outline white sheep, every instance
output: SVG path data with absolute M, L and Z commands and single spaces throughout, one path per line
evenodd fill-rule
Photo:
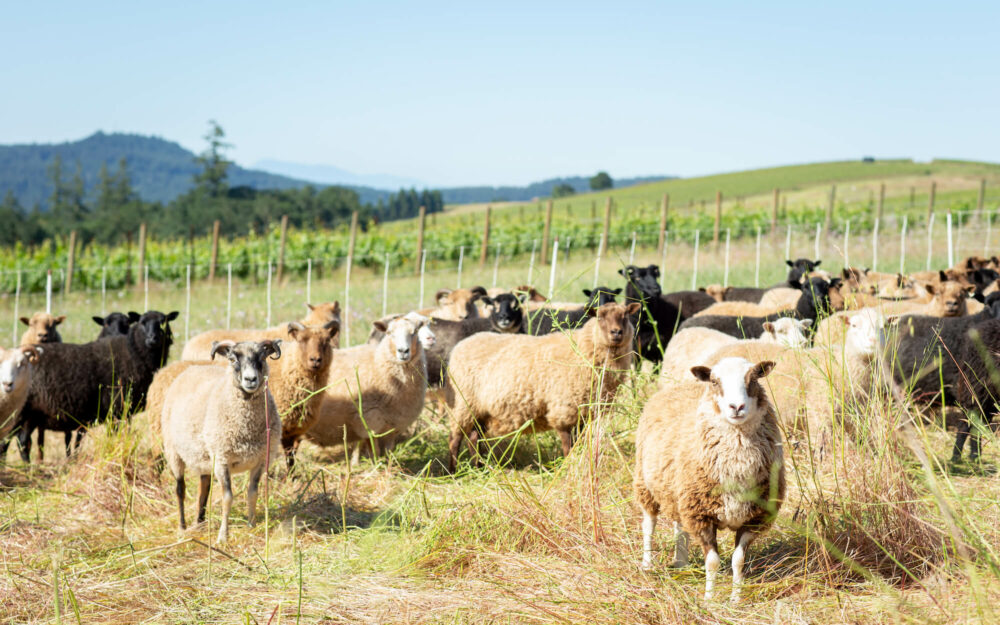
M 424 323 L 399 316 L 386 323 L 377 320 L 372 326 L 385 334 L 379 342 L 335 351 L 316 422 L 305 434 L 308 439 L 321 446 L 332 446 L 343 443 L 354 447 L 355 459 L 370 440 L 379 454 L 391 451 L 399 439 L 416 420 L 423 408 L 427 389 L 425 356 L 419 333 Z
M 767 361 L 754 364 L 742 358 L 726 358 L 711 367 L 695 366 L 690 370 L 696 379 L 666 385 L 648 400 L 639 421 L 636 437 L 636 462 L 633 485 L 637 500 L 642 509 L 643 569 L 653 567 L 653 534 L 660 513 L 673 520 L 677 537 L 675 566 L 687 565 L 689 538 L 693 537 L 705 550 L 706 600 L 713 596 L 720 561 L 717 542 L 717 530 L 728 529 L 735 532 L 735 550 L 732 558 L 733 574 L 732 601 L 738 601 L 744 578 L 743 567 L 746 551 L 751 541 L 770 527 L 785 496 L 782 439 L 775 413 L 759 380 L 769 374 L 775 363 Z
M 185 485 L 184 476 L 186 468 L 195 471 L 200 477 L 198 505 L 198 523 L 203 523 L 212 474 L 216 477 L 223 492 L 222 517 L 217 540 L 222 544 L 228 540 L 228 522 L 232 501 L 231 474 L 250 471 L 247 495 L 248 519 L 251 526 L 255 523 L 258 483 L 268 465 L 280 456 L 282 431 L 280 418 L 273 397 L 264 384 L 268 371 L 266 360 L 280 358 L 280 340 L 259 342 L 220 342 L 213 346 L 210 356 L 221 355 L 229 359 L 230 369 L 209 365 L 191 366 L 178 375 L 167 391 L 162 412 L 162 433 L 166 462 L 175 479 L 180 529 L 186 529 L 184 510 Z
M 36 345 L 28 345 L 5 350 L 0 347 L 0 439 L 6 438 L 16 423 L 16 415 L 22 408 L 27 398 L 30 387 L 33 365 L 38 362 L 39 357 L 44 348 Z M 0 458 L 0 464 L 5 459 Z

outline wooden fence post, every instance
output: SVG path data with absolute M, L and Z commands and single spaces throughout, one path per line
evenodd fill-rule
M 144 288 L 146 288 L 146 274 L 145 270 L 146 262 L 146 242 L 147 230 L 146 223 L 143 221 L 140 225 L 138 247 L 138 267 L 139 275 L 142 276 L 141 281 Z
M 419 273 L 420 269 L 420 264 L 423 256 L 424 246 L 424 240 L 426 220 L 426 206 L 420 206 L 419 210 L 418 225 L 418 232 L 416 256 L 415 272 Z M 489 219 L 489 206 L 487 209 L 487 222 Z
M 885 189 L 886 187 L 883 181 L 880 185 L 880 187 L 877 208 L 876 219 L 881 223 L 883 219 L 884 204 L 885 196 Z
M 282 282 L 285 262 L 286 243 L 288 220 L 287 215 L 283 215 L 281 219 L 280 234 L 279 255 L 276 279 L 279 286 Z
M 931 183 L 929 195 L 927 217 L 929 223 L 930 219 L 934 212 L 934 208 L 936 193 L 936 181 L 932 181 Z
M 546 208 L 542 242 L 542 254 L 541 254 L 543 262 L 549 262 L 548 258 L 550 231 L 551 233 L 551 223 L 553 212 L 554 202 L 550 199 L 547 204 Z
M 215 220 L 213 224 L 212 246 L 209 273 L 209 281 L 214 280 L 216 272 L 218 253 L 220 226 L 220 220 Z
M 480 266 L 484 266 L 487 259 L 489 246 L 491 215 L 491 206 L 488 205 L 486 212 L 483 238 L 481 247 L 480 262 Z
M 73 230 L 70 235 L 67 253 L 68 254 L 67 263 L 67 269 L 64 287 L 64 292 L 67 294 L 71 292 L 73 275 L 74 274 L 75 254 L 77 231 Z
M 771 232 L 772 236 L 776 235 L 777 231 L 779 208 L 780 189 L 776 187 L 773 191 L 772 217 L 771 220 Z
M 610 245 L 610 229 L 612 206 L 612 199 L 609 195 L 606 200 L 605 212 L 603 230 L 602 258 L 607 256 Z
M 720 230 L 722 211 L 722 193 L 719 189 L 716 194 L 716 208 L 713 235 L 713 247 L 717 247 L 719 242 Z
M 824 225 L 824 232 L 828 235 L 831 229 L 836 196 L 836 185 L 832 185 L 831 187 Z
M 657 254 L 662 255 L 665 243 L 665 233 L 667 225 L 669 205 L 669 194 L 664 193 L 662 199 L 660 225 L 658 235 L 658 239 Z

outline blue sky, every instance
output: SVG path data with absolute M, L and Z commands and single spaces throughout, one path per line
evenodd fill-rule
M 1000 37 L 1000 3 L 841 2 L 837 3 L 509 2 L 500 3 L 424 2 L 305 3 L 128 3 L 86 2 L 7 3 L 0 29 L 0 143 L 47 142 L 81 138 L 98 129 L 160 135 L 199 151 L 208 118 L 218 119 L 235 145 L 231 155 L 244 166 L 265 158 L 332 165 L 360 173 L 388 173 L 442 185 L 524 183 L 552 176 L 608 171 L 614 176 L 653 174 L 695 175 L 761 166 L 876 155 L 1000 161 Z

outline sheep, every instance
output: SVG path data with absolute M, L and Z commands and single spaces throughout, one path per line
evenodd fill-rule
M 264 383 L 268 373 L 267 358 L 279 359 L 281 339 L 236 343 L 229 341 L 215 343 L 209 355 L 213 360 L 216 353 L 230 360 L 231 370 L 215 366 L 194 366 L 183 371 L 169 387 L 164 401 L 161 424 L 165 459 L 175 480 L 180 530 L 186 530 L 184 507 L 186 470 L 192 470 L 200 476 L 197 523 L 202 524 L 213 474 L 222 490 L 222 517 L 217 538 L 218 543 L 227 543 L 229 518 L 233 498 L 231 482 L 232 473 L 250 472 L 247 494 L 248 521 L 252 527 L 255 523 L 258 483 L 270 463 L 279 456 L 282 427 L 274 399 Z
M 102 328 L 97 338 L 98 339 L 106 338 L 114 336 L 123 336 L 127 335 L 130 325 L 136 323 L 141 316 L 138 312 L 129 312 L 127 313 L 113 312 L 104 317 L 97 316 L 93 316 L 92 320 Z
M 16 413 L 21 410 L 27 398 L 31 380 L 33 367 L 38 361 L 40 354 L 44 352 L 44 348 L 36 345 L 29 345 L 5 350 L 0 347 L 0 439 L 5 439 L 14 427 Z M 0 459 L 1 464 L 5 458 L 5 453 Z
M 686 290 L 668 293 L 660 296 L 665 302 L 677 309 L 681 321 L 685 320 L 693 316 L 716 303 L 715 299 L 706 293 L 699 291 Z
M 126 408 L 136 411 L 144 409 L 146 393 L 155 373 L 168 359 L 172 338 L 169 322 L 177 318 L 177 311 L 166 314 L 156 311 L 148 311 L 130 328 L 127 336 L 107 338 L 84 344 L 55 343 L 46 345 L 34 370 L 28 397 L 23 410 L 16 420 L 22 459 L 30 463 L 31 432 L 40 427 L 61 432 L 77 430 L 76 448 L 80 445 L 86 427 L 106 416 L 121 418 Z M 8 442 L 0 443 L 0 458 L 5 454 Z
M 786 280 L 786 284 L 780 286 L 789 286 L 793 288 L 800 286 L 803 282 L 803 278 L 809 278 L 813 272 L 815 272 L 822 261 L 818 260 L 813 261 L 806 258 L 799 258 L 794 261 L 790 260 L 786 260 L 786 265 L 790 268 Z
M 207 331 L 192 337 L 185 345 L 181 355 L 181 360 L 206 360 L 214 343 L 219 341 L 230 340 L 237 342 L 246 341 L 257 341 L 267 339 L 275 339 L 290 340 L 287 330 L 287 323 L 264 329 L 223 330 L 219 329 Z M 338 301 L 316 305 L 306 304 L 308 311 L 305 317 L 298 321 L 304 326 L 315 327 L 322 326 L 335 319 L 339 324 L 341 311 Z M 339 335 L 334 346 L 339 346 Z
M 754 303 L 758 303 L 763 295 L 769 289 L 750 287 L 740 287 L 724 286 L 717 284 L 712 284 L 705 287 L 700 287 L 698 290 L 710 296 L 718 302 L 731 301 L 741 301 Z
M 996 256 L 987 257 L 981 256 L 969 256 L 956 267 L 966 271 L 971 271 L 979 269 L 985 269 L 1000 270 L 1000 259 Z
M 485 287 L 477 286 L 470 289 L 440 289 L 435 296 L 437 307 L 424 309 L 416 311 L 423 315 L 436 318 L 458 321 L 463 319 L 479 317 L 479 312 L 475 301 L 488 296 Z
M 586 322 L 592 310 L 609 302 L 615 302 L 616 296 L 623 292 L 621 288 L 612 289 L 605 286 L 600 286 L 592 290 L 583 288 L 583 293 L 588 299 L 587 304 L 570 309 L 548 308 L 540 308 L 528 314 L 527 333 L 535 335 L 547 334 L 559 330 L 571 330 L 579 328 Z
M 759 302 L 759 306 L 763 309 L 768 309 L 772 312 L 793 308 L 795 307 L 802 292 L 801 287 L 797 288 L 793 288 L 785 286 L 773 288 L 764 293 Z
M 65 315 L 54 316 L 45 312 L 38 312 L 29 317 L 20 317 L 21 323 L 29 327 L 22 336 L 19 345 L 23 346 L 52 343 L 62 343 L 62 338 L 57 327 L 67 319 Z
M 956 382 L 956 393 L 958 402 L 964 413 L 959 423 L 952 455 L 952 462 L 960 463 L 966 439 L 970 439 L 969 459 L 975 463 L 979 460 L 982 430 L 978 427 L 970 433 L 973 414 L 980 421 L 987 425 L 992 422 L 1000 405 L 997 380 L 997 373 L 1000 369 L 997 358 L 1000 353 L 1000 319 L 995 318 L 976 324 L 965 335 L 960 352 L 956 355 L 961 366 L 961 380 Z
M 741 301 L 729 301 L 717 303 L 693 315 L 694 317 L 711 316 L 766 316 L 796 307 L 794 303 L 790 306 L 786 305 L 775 305 L 771 304 L 767 305 Z M 802 290 L 798 290 L 796 295 L 795 304 Z
M 690 370 L 697 380 L 667 385 L 650 398 L 641 414 L 636 435 L 636 460 L 633 488 L 642 512 L 643 554 L 641 568 L 648 570 L 653 566 L 653 535 L 660 512 L 673 520 L 677 535 L 674 566 L 687 566 L 689 537 L 693 537 L 704 549 L 706 574 L 705 599 L 713 598 L 717 573 L 721 565 L 718 552 L 717 531 L 727 528 L 735 532 L 731 602 L 739 601 L 744 577 L 743 566 L 748 545 L 771 526 L 784 499 L 786 490 L 782 438 L 775 413 L 760 382 L 775 367 L 772 361 L 753 363 L 741 358 L 727 358 L 710 367 L 696 366 Z
M 625 303 L 639 303 L 642 307 L 633 320 L 635 339 L 637 343 L 637 351 L 640 356 L 655 363 L 662 361 L 662 353 L 681 320 L 678 307 L 661 297 L 661 288 L 658 282 L 659 269 L 655 264 L 644 268 L 630 265 L 617 272 L 626 278 Z M 698 293 L 713 301 L 711 297 Z
M 976 289 L 975 285 L 965 285 L 956 281 L 945 279 L 945 274 L 941 271 L 941 280 L 936 284 L 929 284 L 924 287 L 931 296 L 930 301 L 925 303 L 909 300 L 903 301 L 885 302 L 880 305 L 880 309 L 887 315 L 906 314 L 918 314 L 941 317 L 953 317 L 964 316 L 970 312 L 971 305 L 979 302 L 968 302 L 969 298 L 975 293 Z M 975 306 L 975 313 L 982 309 L 978 306 Z
M 680 379 L 687 373 L 692 362 L 703 362 L 721 347 L 739 342 L 741 340 L 726 334 L 707 328 L 692 327 L 679 331 L 671 340 L 664 354 L 664 363 L 660 375 L 660 381 Z M 763 324 L 764 332 L 759 338 L 750 341 L 764 343 L 772 343 L 787 347 L 804 347 L 808 341 L 806 333 L 812 321 L 808 319 L 800 320 L 787 317 Z
M 359 456 L 363 442 L 373 440 L 373 452 L 384 454 L 392 450 L 400 437 L 416 420 L 423 408 L 427 386 L 424 348 L 416 336 L 423 324 L 401 317 L 386 323 L 375 321 L 373 326 L 385 334 L 377 345 L 364 345 L 336 351 L 329 371 L 326 390 L 322 394 L 318 420 L 305 434 L 309 440 L 322 446 L 331 446 L 343 443 L 354 447 L 355 458 Z
M 451 434 L 449 440 L 449 470 L 455 470 L 462 441 L 466 440 L 477 459 L 480 434 L 488 438 L 508 436 L 530 424 L 530 431 L 536 433 L 552 429 L 559 434 L 563 455 L 569 455 L 573 442 L 573 431 L 590 418 L 593 406 L 610 401 L 625 378 L 633 357 L 632 343 L 634 332 L 630 317 L 640 312 L 640 303 L 634 302 L 627 305 L 610 303 L 597 308 L 588 322 L 578 330 L 541 336 L 519 335 L 477 334 L 459 343 L 452 352 L 446 389 Z
M 830 283 L 821 278 L 812 278 L 802 288 L 802 294 L 795 309 L 788 311 L 765 316 L 746 317 L 714 316 L 705 316 L 689 318 L 680 325 L 680 329 L 691 327 L 706 327 L 715 329 L 738 338 L 755 338 L 764 332 L 763 323 L 769 321 L 773 322 L 784 316 L 794 317 L 800 319 L 812 319 L 814 324 L 818 317 L 828 311 L 829 305 Z

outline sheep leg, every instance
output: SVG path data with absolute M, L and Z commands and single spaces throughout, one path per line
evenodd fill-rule
M 360 463 L 362 447 L 364 443 L 363 441 L 359 441 L 354 444 L 351 456 L 351 464 L 356 465 Z
M 471 462 L 474 467 L 480 467 L 482 458 L 480 452 L 480 432 L 478 428 L 472 430 L 468 435 L 467 440 L 471 455 Z
M 233 499 L 230 470 L 228 464 L 216 461 L 215 476 L 222 490 L 222 517 L 216 543 L 225 544 L 228 540 L 228 527 L 229 517 Z
M 0 466 L 4 465 L 6 461 L 7 452 L 9 447 L 10 442 L 10 438 L 5 438 L 0 441 Z
M 559 430 L 558 433 L 561 443 L 562 451 L 564 457 L 568 457 L 573 446 L 573 439 L 572 432 L 563 430 Z
M 18 435 L 19 448 L 21 457 L 23 462 L 30 465 L 31 462 L 30 457 L 31 448 L 32 444 L 31 439 L 31 434 L 34 428 L 29 424 L 25 424 L 19 432 Z
M 73 440 L 73 430 L 68 430 L 64 432 L 64 443 L 66 458 L 70 457 L 71 453 L 72 446 Z
M 74 445 L 74 453 L 78 452 L 82 443 L 82 441 L 87 431 L 85 427 L 81 427 L 76 430 L 76 437 Z
M 207 505 L 208 500 L 211 488 L 211 475 L 206 474 L 200 476 L 198 496 L 198 514 L 197 521 L 199 525 L 205 522 Z
M 675 557 L 671 566 L 675 568 L 679 568 L 687 566 L 689 562 L 689 536 L 683 529 L 680 523 L 674 521 L 675 543 Z
M 705 600 L 710 600 L 713 598 L 717 575 L 721 564 L 721 560 L 718 553 L 716 530 L 714 525 L 702 526 L 701 531 L 697 533 L 698 538 L 705 553 L 706 585 Z
M 643 509 L 642 529 L 643 535 L 643 553 L 641 567 L 644 570 L 651 570 L 653 566 L 653 539 L 657 521 L 657 513 Z
M 970 421 L 968 417 L 961 420 L 958 424 L 952 458 L 952 462 L 956 463 L 960 461 L 962 456 L 964 446 L 970 430 Z
M 730 601 L 733 603 L 739 603 L 741 596 L 742 587 L 744 580 L 744 573 L 743 569 L 745 560 L 746 551 L 751 541 L 755 538 L 755 534 L 745 528 L 740 528 L 736 533 L 735 541 L 736 545 L 732 558 L 733 580 L 733 586 Z
M 248 522 L 251 527 L 255 525 L 257 501 L 258 497 L 259 482 L 264 470 L 263 463 L 252 470 L 249 477 L 247 496 L 248 518 Z
M 448 469 L 449 473 L 454 473 L 457 466 L 457 461 L 463 436 L 463 433 L 459 430 L 455 430 L 451 432 L 449 439 L 449 460 Z
M 185 480 L 182 473 L 176 480 L 175 490 L 179 512 L 179 526 L 182 531 L 186 529 L 185 509 L 184 498 L 185 500 L 186 489 Z
M 44 460 L 44 452 L 45 428 L 39 428 L 37 430 L 37 440 L 38 452 L 37 454 L 39 463 L 42 463 Z

